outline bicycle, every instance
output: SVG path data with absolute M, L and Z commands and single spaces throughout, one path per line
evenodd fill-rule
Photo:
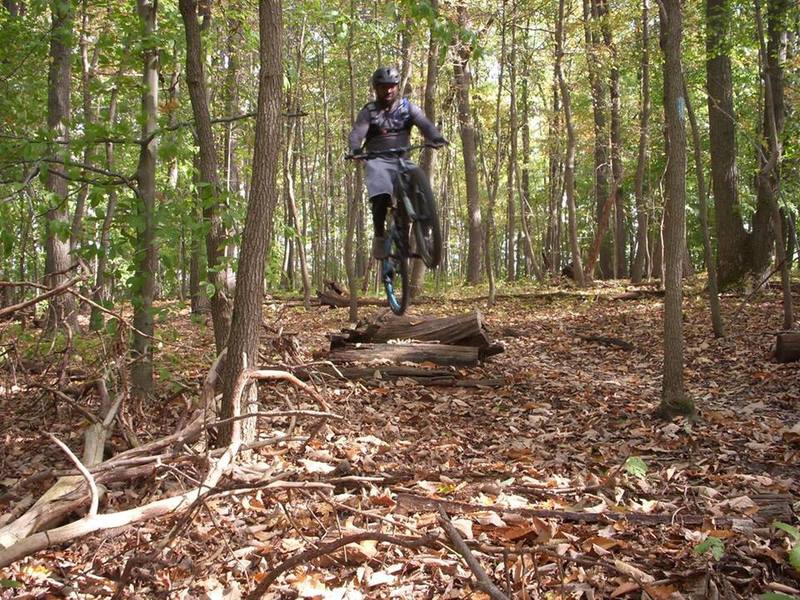
M 381 275 L 389 306 L 393 313 L 403 315 L 410 303 L 410 279 L 409 258 L 420 258 L 428 268 L 434 269 L 440 264 L 442 253 L 442 240 L 436 203 L 427 176 L 421 168 L 405 157 L 408 152 L 425 147 L 439 149 L 439 145 L 427 143 L 375 152 L 369 152 L 356 156 L 348 154 L 347 158 L 368 160 L 381 157 L 397 158 L 398 170 L 393 183 L 393 191 L 387 217 L 384 257 L 381 262 Z M 410 231 L 414 233 L 414 248 L 411 243 Z

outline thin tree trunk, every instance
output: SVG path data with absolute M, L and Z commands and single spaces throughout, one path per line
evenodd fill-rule
M 98 305 L 106 305 L 109 300 L 109 293 L 106 276 L 110 247 L 110 234 L 116 210 L 118 196 L 116 186 L 109 189 L 107 204 L 103 222 L 101 227 L 95 284 L 93 295 L 93 301 Z M 108 113 L 108 124 L 112 129 L 116 122 L 119 91 L 119 87 L 116 83 L 111 92 Z M 96 306 L 92 306 L 90 318 L 90 328 L 95 331 L 101 330 L 104 324 L 104 313 Z M 106 155 L 106 168 L 110 171 L 114 171 L 114 144 L 107 141 L 105 145 Z M 117 74 L 117 82 L 121 76 L 121 69 Z
M 631 273 L 631 281 L 635 284 L 641 283 L 645 270 L 646 260 L 648 253 L 648 240 L 649 216 L 646 202 L 644 196 L 644 184 L 649 134 L 650 101 L 649 54 L 649 0 L 642 0 L 642 47 L 641 70 L 641 106 L 639 122 L 640 131 L 636 173 L 634 186 L 635 202 L 637 214 L 636 251 Z
M 48 106 L 47 123 L 50 130 L 55 133 L 56 146 L 53 151 L 56 161 L 68 158 L 65 143 L 69 140 L 71 56 L 72 50 L 70 43 L 73 27 L 73 15 L 71 2 L 51 0 L 50 5 L 52 17 L 49 58 L 48 87 Z M 70 262 L 68 242 L 62 241 L 59 231 L 69 228 L 68 193 L 68 184 L 64 165 L 54 162 L 49 165 L 46 181 L 46 188 L 50 194 L 49 206 L 46 212 L 45 271 L 45 285 L 54 288 L 65 282 Z M 51 333 L 65 325 L 77 326 L 75 311 L 76 304 L 71 294 L 61 294 L 50 300 L 46 327 Z
M 511 48 L 510 54 L 507 58 L 509 65 L 509 133 L 510 137 L 509 154 L 507 169 L 507 217 L 506 240 L 506 276 L 509 281 L 513 281 L 517 279 L 516 266 L 516 253 L 515 249 L 516 233 L 516 215 L 514 178 L 516 166 L 518 145 L 517 130 L 518 129 L 516 91 L 517 82 L 516 65 L 517 48 L 516 41 L 516 28 L 513 20 L 516 16 L 516 2 L 512 0 Z
M 227 271 L 222 262 L 227 234 L 221 218 L 220 194 L 221 188 L 216 148 L 210 115 L 203 62 L 203 57 L 197 0 L 179 0 L 179 7 L 183 20 L 187 45 L 186 58 L 186 79 L 192 107 L 200 157 L 200 188 L 204 220 L 209 224 L 206 236 L 207 270 L 209 283 L 214 284 L 214 292 L 210 299 L 216 349 L 218 355 L 226 345 L 230 327 L 231 315 Z
M 347 226 L 344 253 L 344 259 L 350 296 L 349 319 L 352 324 L 358 321 L 358 289 L 355 267 L 355 260 L 353 247 L 358 211 L 357 207 L 361 200 L 361 193 L 362 183 L 360 162 L 355 162 L 353 171 L 348 176 L 347 212 Z M 356 115 L 355 100 L 355 82 L 353 58 L 352 54 L 354 39 L 353 27 L 355 26 L 355 0 L 350 1 L 350 17 L 353 25 L 349 28 L 348 44 L 346 49 L 349 80 L 349 93 L 350 123 L 355 122 Z
M 787 259 L 779 203 L 780 183 L 781 146 L 779 136 L 783 127 L 783 87 L 782 60 L 785 60 L 785 39 L 780 41 L 780 36 L 785 36 L 785 26 L 783 22 L 788 7 L 784 0 L 771 0 L 770 29 L 769 33 L 773 52 L 771 57 L 764 39 L 764 31 L 760 0 L 755 0 L 755 12 L 764 85 L 765 136 L 770 153 L 762 158 L 763 163 L 758 173 L 759 195 L 768 200 L 771 208 L 772 224 L 774 231 L 776 260 L 780 268 L 783 294 L 783 329 L 790 330 L 794 325 L 790 267 Z
M 565 125 L 567 133 L 567 142 L 564 175 L 564 183 L 567 200 L 569 224 L 569 232 L 573 271 L 576 283 L 580 286 L 584 286 L 584 275 L 578 241 L 574 177 L 576 145 L 576 139 L 571 110 L 571 96 L 563 75 L 562 62 L 564 54 L 563 46 L 564 34 L 564 0 L 559 0 L 559 6 L 555 32 L 556 40 L 556 73 L 561 94 Z
M 270 223 L 279 198 L 277 175 L 280 154 L 282 90 L 282 11 L 281 0 L 259 0 L 260 68 L 252 180 L 239 260 L 233 315 L 223 376 L 222 419 L 231 418 L 235 413 L 234 385 L 243 369 L 257 366 L 262 317 L 261 313 L 266 254 L 269 245 Z M 240 429 L 243 444 L 255 438 L 255 419 L 227 424 L 221 427 L 218 445 L 225 448 Z M 251 386 L 250 391 L 242 400 L 248 408 L 241 413 L 256 410 L 256 386 Z
M 470 106 L 471 75 L 469 61 L 472 50 L 466 43 L 456 41 L 456 57 L 453 66 L 458 105 L 459 124 L 462 143 L 468 210 L 468 239 L 466 280 L 469 285 L 475 285 L 480 281 L 481 265 L 481 254 L 483 250 L 483 235 L 478 178 L 477 149 L 473 119 Z M 467 25 L 467 13 L 465 4 L 459 4 L 457 8 L 459 25 L 464 29 Z
M 608 108 L 607 87 L 601 75 L 596 71 L 601 63 L 599 52 L 600 41 L 598 30 L 600 21 L 606 12 L 601 0 L 583 0 L 583 10 L 587 63 L 592 100 L 594 123 L 594 172 L 595 218 L 599 235 L 601 240 L 599 260 L 601 278 L 609 278 L 613 276 L 613 252 L 611 236 L 604 230 L 600 233 L 606 203 L 609 196 L 608 184 L 609 174 L 609 135 L 607 121 Z
M 699 216 L 703 238 L 704 256 L 708 277 L 708 288 L 710 309 L 714 334 L 718 338 L 724 337 L 724 327 L 722 319 L 717 280 L 716 261 L 712 245 L 708 221 L 708 212 L 706 188 L 703 170 L 702 150 L 700 133 L 690 96 L 684 79 L 682 88 L 692 132 L 693 151 L 697 184 L 697 191 L 699 202 Z
M 426 80 L 424 95 L 423 109 L 428 119 L 435 124 L 436 118 L 435 104 L 439 66 L 439 41 L 432 26 L 429 33 L 429 43 L 427 55 Z M 422 290 L 426 271 L 425 263 L 417 258 L 413 263 L 411 279 L 411 295 L 412 299 L 418 296 Z M 435 189 L 434 172 L 433 150 L 429 148 L 424 148 L 421 155 L 420 166 L 427 175 L 433 189 Z M 433 11 L 438 12 L 438 0 L 431 0 L 431 7 Z M 442 211 L 441 205 L 438 210 Z
M 157 155 L 157 135 L 141 146 L 136 176 L 138 183 L 138 201 L 136 205 L 137 216 L 142 225 L 137 230 L 136 240 L 135 281 L 132 292 L 134 309 L 133 358 L 131 384 L 134 397 L 142 399 L 153 391 L 153 360 L 151 339 L 154 331 L 153 314 L 153 305 L 155 286 L 156 253 L 155 236 L 155 174 Z M 159 84 L 158 75 L 158 49 L 155 45 L 157 4 L 144 0 L 137 0 L 137 8 L 141 22 L 143 70 L 141 106 L 142 122 L 142 139 L 147 139 L 156 130 L 157 120 Z
M 685 394 L 683 375 L 683 352 L 684 346 L 682 316 L 682 255 L 685 242 L 685 176 L 686 146 L 684 117 L 685 101 L 682 91 L 682 76 L 681 53 L 682 29 L 681 0 L 663 0 L 660 24 L 660 39 L 664 60 L 663 70 L 664 84 L 664 106 L 666 135 L 665 139 L 667 163 L 665 179 L 666 192 L 664 249 L 665 271 L 664 287 L 665 291 L 664 308 L 664 362 L 661 401 L 657 414 L 667 418 L 680 414 L 694 415 L 693 401 Z

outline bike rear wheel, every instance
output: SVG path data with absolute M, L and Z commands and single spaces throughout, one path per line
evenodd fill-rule
M 408 249 L 399 229 L 393 220 L 389 228 L 391 243 L 389 254 L 382 262 L 382 279 L 389 306 L 394 314 L 401 315 L 405 313 L 410 301 L 410 291 Z
M 412 204 L 417 217 L 414 221 L 413 228 L 417 253 L 428 268 L 435 268 L 440 264 L 442 256 L 442 239 L 438 213 L 436 203 L 428 178 L 421 168 L 417 167 L 408 171 L 409 192 L 411 196 Z

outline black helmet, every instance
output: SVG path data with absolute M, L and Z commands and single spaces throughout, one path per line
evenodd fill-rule
M 379 85 L 398 85 L 400 82 L 400 75 L 397 69 L 393 67 L 380 67 L 373 73 L 372 82 L 373 87 L 377 87 Z

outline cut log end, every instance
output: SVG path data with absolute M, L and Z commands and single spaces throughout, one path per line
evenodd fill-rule
M 776 358 L 779 363 L 785 363 L 794 362 L 800 360 L 800 332 L 782 332 L 778 334 L 776 344 Z

